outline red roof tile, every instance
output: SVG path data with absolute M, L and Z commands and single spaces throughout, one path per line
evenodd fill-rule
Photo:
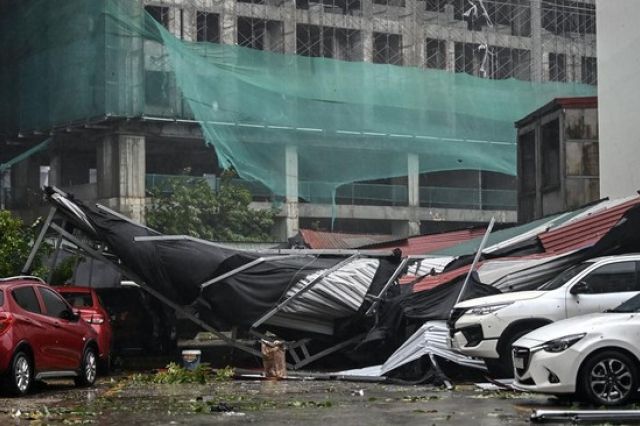
M 417 255 L 426 254 L 453 246 L 466 241 L 482 236 L 486 232 L 483 227 L 475 228 L 443 233 L 417 236 L 389 242 L 387 242 L 368 247 L 372 249 L 387 249 L 400 248 L 404 255 Z
M 539 238 L 546 252 L 550 254 L 557 254 L 564 253 L 593 245 L 614 226 L 631 207 L 640 204 L 640 196 L 621 204 L 593 214 L 575 222 L 540 234 Z
M 311 249 L 353 249 L 389 241 L 396 237 L 390 235 L 368 234 L 358 234 L 336 233 L 317 231 L 306 229 L 300 229 L 300 233 L 306 245 Z

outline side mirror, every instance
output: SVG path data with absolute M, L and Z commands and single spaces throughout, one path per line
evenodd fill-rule
M 73 322 L 77 321 L 79 319 L 79 315 L 78 314 L 68 310 L 64 310 L 59 315 L 61 319 Z
M 576 284 L 570 289 L 570 293 L 573 295 L 588 293 L 590 289 L 589 284 L 585 281 L 581 281 Z

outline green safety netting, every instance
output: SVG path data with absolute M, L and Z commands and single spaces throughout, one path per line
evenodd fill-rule
M 576 84 L 483 79 L 461 73 L 281 54 L 228 45 L 186 42 L 175 37 L 143 11 L 140 0 L 23 0 L 4 2 L 14 8 L 5 11 L 1 28 L 6 57 L 16 54 L 16 66 L 1 66 L 0 77 L 14 102 L 3 114 L 5 127 L 19 130 L 47 128 L 101 116 L 157 116 L 195 119 L 200 123 L 207 143 L 213 145 L 222 166 L 234 166 L 242 178 L 260 181 L 277 194 L 286 194 L 286 149 L 290 159 L 297 156 L 299 181 L 307 182 L 299 195 L 310 200 L 325 198 L 345 183 L 407 175 L 408 153 L 417 155 L 420 172 L 467 169 L 492 171 L 516 175 L 515 121 L 556 97 L 595 95 L 595 87 Z

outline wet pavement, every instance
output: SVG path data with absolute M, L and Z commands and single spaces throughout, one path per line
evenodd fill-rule
M 0 424 L 91 424 L 108 425 L 141 424 L 184 424 L 239 423 L 325 425 L 333 423 L 337 425 L 436 424 L 469 425 L 529 425 L 529 417 L 533 408 L 558 408 L 558 400 L 539 395 L 499 391 L 479 391 L 472 385 L 459 385 L 452 391 L 429 386 L 410 386 L 313 380 L 263 381 L 238 381 L 212 382 L 204 385 L 139 383 L 126 376 L 101 378 L 94 388 L 78 389 L 65 381 L 50 381 L 25 398 L 0 398 Z

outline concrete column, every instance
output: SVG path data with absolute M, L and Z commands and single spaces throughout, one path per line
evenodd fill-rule
M 569 60 L 571 61 L 571 77 L 567 80 L 575 82 L 580 83 L 582 82 L 582 57 L 579 55 L 571 55 Z
M 447 71 L 451 72 L 455 72 L 455 41 L 450 39 L 445 40 L 445 66 Z
M 286 237 L 289 238 L 298 234 L 299 228 L 299 213 L 298 198 L 299 198 L 298 160 L 297 147 L 293 145 L 287 145 L 285 148 L 285 183 L 286 195 L 285 199 L 286 203 Z
M 98 145 L 97 160 L 97 175 L 98 197 L 99 202 L 126 215 L 136 221 L 144 223 L 145 201 L 145 176 L 146 172 L 145 145 L 145 136 L 112 134 L 105 137 Z
M 284 35 L 284 53 L 289 54 L 296 54 L 297 49 L 296 30 L 296 9 L 295 0 L 284 0 L 282 5 L 284 22 L 283 20 L 284 29 L 283 27 Z
M 224 0 L 223 7 L 223 11 L 220 17 L 221 44 L 237 44 L 237 28 L 236 5 L 236 0 Z
M 531 0 L 530 4 L 531 10 L 531 74 L 531 80 L 537 82 L 544 81 L 544 73 L 543 69 L 546 63 L 546 67 L 547 81 L 548 79 L 548 60 L 544 57 L 542 49 L 542 29 L 541 25 L 542 21 L 541 14 L 541 7 L 542 0 Z
M 51 155 L 49 165 L 50 166 L 49 173 L 49 186 L 63 187 L 62 174 L 62 156 L 57 152 Z
M 13 203 L 14 208 L 22 209 L 34 207 L 38 204 L 42 196 L 40 185 L 40 162 L 35 157 L 30 157 L 12 166 L 10 170 L 10 175 Z
M 360 36 L 362 48 L 362 60 L 365 62 L 373 62 L 373 0 L 362 0 L 361 4 L 362 12 L 362 21 L 361 36 Z
M 407 158 L 408 172 L 408 202 L 409 206 L 408 231 L 408 235 L 420 235 L 420 222 L 418 212 L 420 205 L 420 196 L 419 177 L 420 173 L 419 156 L 413 153 L 409 153 Z
M 189 41 L 196 41 L 197 35 L 196 14 L 196 10 L 195 5 L 191 5 L 187 6 L 186 3 L 182 11 L 182 35 L 184 40 Z

